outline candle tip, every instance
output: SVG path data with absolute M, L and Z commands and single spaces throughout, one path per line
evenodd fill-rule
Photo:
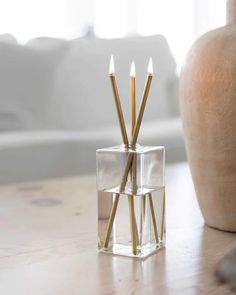
M 111 75 L 115 73 L 114 64 L 114 59 L 113 55 L 111 55 L 110 62 L 109 70 L 109 74 Z
M 130 75 L 131 77 L 135 77 L 136 75 L 135 68 L 135 64 L 133 60 L 131 64 Z
M 148 64 L 148 74 L 152 75 L 153 73 L 153 65 L 152 58 L 150 58 Z

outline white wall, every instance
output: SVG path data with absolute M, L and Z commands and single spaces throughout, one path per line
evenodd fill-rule
M 134 34 L 148 35 L 155 34 L 163 34 L 168 41 L 179 67 L 181 64 L 189 47 L 198 36 L 211 29 L 224 24 L 225 18 L 225 6 L 226 0 L 180 0 L 176 1 L 172 0 L 120 0 L 118 1 L 106 0 L 11 0 L 0 0 L 0 33 L 8 33 L 12 34 L 21 42 L 25 42 L 30 39 L 40 36 L 46 36 L 66 38 L 74 38 L 83 35 L 87 26 L 93 25 L 96 33 L 98 37 L 109 38 L 116 38 Z

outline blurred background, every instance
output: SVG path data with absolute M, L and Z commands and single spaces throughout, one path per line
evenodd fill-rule
M 179 112 L 178 98 L 179 76 L 188 50 L 193 42 L 201 35 L 211 29 L 224 25 L 225 21 L 225 0 L 136 0 L 128 0 L 40 0 L 0 0 L 0 162 L 0 183 L 8 183 L 95 172 L 95 149 L 122 143 L 108 74 L 110 55 L 114 55 L 118 83 L 127 125 L 130 126 L 129 78 L 130 65 L 133 59 L 136 65 L 137 81 L 137 101 L 139 102 L 145 81 L 148 59 L 152 56 L 154 65 L 154 77 L 140 135 L 140 143 L 148 145 L 165 145 L 167 152 L 167 164 L 186 160 L 181 122 Z

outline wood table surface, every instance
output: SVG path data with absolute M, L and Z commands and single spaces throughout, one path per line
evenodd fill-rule
M 187 162 L 166 167 L 167 225 L 167 247 L 143 261 L 139 259 L 108 255 L 97 252 L 97 205 L 95 181 L 95 176 L 91 175 L 43 181 L 35 183 L 19 184 L 0 187 L 0 295 L 37 295 L 112 294 L 181 294 L 185 295 L 198 294 L 232 294 L 227 286 L 219 284 L 214 275 L 215 264 L 224 253 L 236 245 L 236 235 L 231 233 L 223 232 L 205 226 L 198 207 Z

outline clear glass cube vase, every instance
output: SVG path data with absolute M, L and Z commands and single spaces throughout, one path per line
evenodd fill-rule
M 124 145 L 96 150 L 97 174 L 98 206 L 98 246 L 100 251 L 120 255 L 143 258 L 147 257 L 165 245 L 165 185 L 164 181 L 165 159 L 165 152 L 164 147 L 160 146 L 153 147 L 136 145 L 132 148 Z

